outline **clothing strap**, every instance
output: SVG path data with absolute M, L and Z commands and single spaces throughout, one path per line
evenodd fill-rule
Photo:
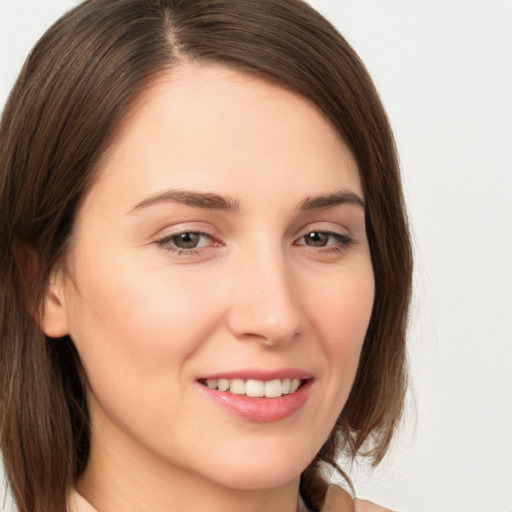
M 354 501 L 350 494 L 340 487 L 332 484 L 328 486 L 323 507 L 322 506 L 321 512 L 355 512 L 355 508 Z

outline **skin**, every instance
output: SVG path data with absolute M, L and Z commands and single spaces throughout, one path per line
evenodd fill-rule
M 286 90 L 220 66 L 185 64 L 157 80 L 138 102 L 127 117 L 78 213 L 73 239 L 64 264 L 54 272 L 45 301 L 44 329 L 48 336 L 71 335 L 84 366 L 92 428 L 90 463 L 76 487 L 100 512 L 127 511 L 296 511 L 299 476 L 324 443 L 347 399 L 355 374 L 374 299 L 374 281 L 362 207 L 354 202 L 342 202 L 319 208 L 299 209 L 310 197 L 346 194 L 364 199 L 357 166 L 350 152 L 331 125 L 311 103 Z M 202 376 L 249 368 L 270 370 L 293 367 L 307 373 L 313 379 L 307 400 L 299 410 L 282 420 L 264 423 L 245 420 L 211 400 L 198 380 Z M 188 205 L 174 200 L 150 200 L 168 190 L 215 194 L 228 199 L 229 209 Z M 200 232 L 197 248 L 177 250 L 178 233 Z

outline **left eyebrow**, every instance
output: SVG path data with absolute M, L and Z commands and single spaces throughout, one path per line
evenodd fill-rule
M 234 198 L 226 197 L 211 193 L 205 193 L 183 190 L 167 190 L 151 196 L 143 200 L 134 206 L 129 210 L 128 214 L 132 214 L 140 210 L 156 204 L 167 203 L 174 203 L 203 209 L 235 211 L 239 209 L 239 203 Z
M 362 208 L 364 211 L 366 208 L 366 202 L 358 195 L 349 191 L 341 191 L 334 193 L 309 197 L 308 197 L 300 203 L 297 209 L 299 211 L 303 211 L 325 209 L 332 208 L 336 206 L 345 204 L 352 205 Z

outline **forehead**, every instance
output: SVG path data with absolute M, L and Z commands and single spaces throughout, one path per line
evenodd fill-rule
M 362 194 L 357 166 L 351 153 L 332 125 L 314 104 L 297 94 L 258 78 L 218 65 L 185 64 L 163 75 L 147 89 L 133 106 L 123 122 L 100 168 L 100 179 L 93 189 L 106 182 L 120 190 L 129 186 L 133 192 L 153 193 L 168 187 L 237 194 L 236 186 L 248 184 L 255 192 L 271 188 L 284 188 L 304 195 L 304 188 L 311 188 L 313 182 L 317 183 L 318 192 L 347 185 L 356 193 Z

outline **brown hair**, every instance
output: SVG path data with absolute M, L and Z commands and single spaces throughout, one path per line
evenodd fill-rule
M 302 0 L 87 0 L 64 16 L 42 37 L 27 60 L 5 108 L 0 128 L 0 441 L 9 483 L 20 512 L 65 512 L 67 491 L 86 466 L 89 452 L 88 414 L 77 353 L 69 337 L 57 342 L 45 336 L 34 319 L 32 304 L 41 304 L 50 271 L 66 251 L 77 207 L 94 178 L 97 163 L 109 146 L 122 119 L 131 105 L 157 76 L 183 60 L 220 63 L 279 84 L 309 99 L 321 109 L 350 147 L 358 163 L 366 204 L 366 221 L 376 285 L 374 306 L 356 378 L 347 402 L 328 441 L 301 477 L 301 493 L 310 509 L 320 508 L 327 486 L 320 473 L 321 460 L 332 464 L 339 453 L 370 456 L 375 465 L 385 454 L 402 411 L 406 383 L 405 360 L 405 337 L 411 282 L 412 258 L 395 148 L 388 121 L 373 84 L 358 56 L 332 26 Z

